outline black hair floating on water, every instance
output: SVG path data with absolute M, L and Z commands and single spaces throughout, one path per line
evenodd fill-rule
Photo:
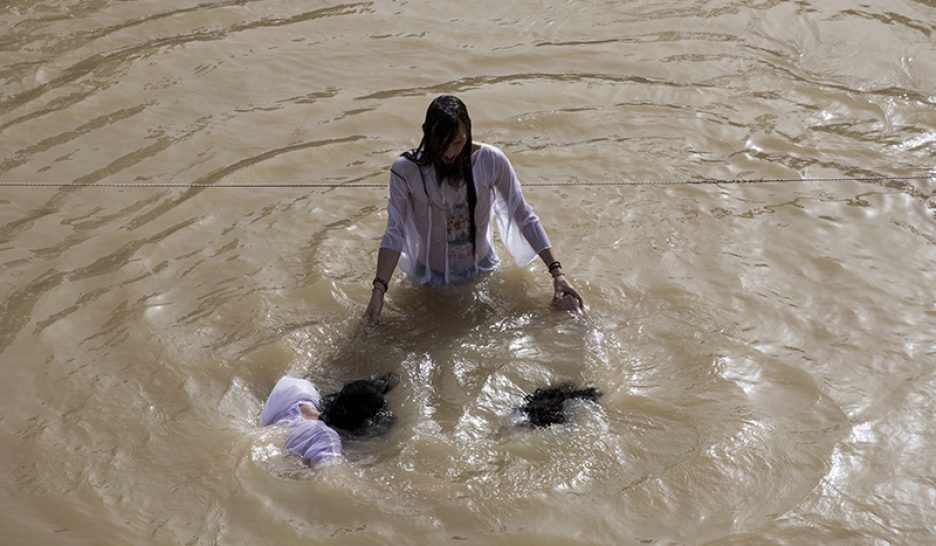
M 581 399 L 595 402 L 602 394 L 593 387 L 578 389 L 571 384 L 567 383 L 545 388 L 539 388 L 532 394 L 524 397 L 524 404 L 518 409 L 528 417 L 530 427 L 541 428 L 566 422 L 567 417 L 564 410 L 565 402 L 574 399 Z

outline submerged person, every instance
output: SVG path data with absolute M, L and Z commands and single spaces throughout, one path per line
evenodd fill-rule
M 516 174 L 505 154 L 497 147 L 472 141 L 471 122 L 465 104 L 455 96 L 443 95 L 434 99 L 428 107 L 421 142 L 416 149 L 404 153 L 393 162 L 389 178 L 388 221 L 379 249 L 371 299 L 361 320 L 368 325 L 377 324 L 392 274 L 398 265 L 407 275 L 420 284 L 437 285 L 464 281 L 495 268 L 499 262 L 492 245 L 491 218 L 496 220 L 502 240 L 518 265 L 525 265 L 539 255 L 551 275 L 554 289 L 553 305 L 566 311 L 582 308 L 582 298 L 566 278 L 539 219 L 524 198 Z
M 566 402 L 576 399 L 595 401 L 603 394 L 593 387 L 577 388 L 570 384 L 563 384 L 544 388 L 539 388 L 532 394 L 524 397 L 524 404 L 517 409 L 524 415 L 529 425 L 535 428 L 542 428 L 557 424 L 565 423 L 567 419 L 566 408 Z
M 362 436 L 384 431 L 393 422 L 393 414 L 386 406 L 385 394 L 399 382 L 396 374 L 391 373 L 374 379 L 353 381 L 345 385 L 339 392 L 322 397 L 311 381 L 285 375 L 277 382 L 263 406 L 260 419 L 260 426 L 283 425 L 288 429 L 285 445 L 286 450 L 302 458 L 305 463 L 312 466 L 326 459 L 341 455 L 341 436 Z

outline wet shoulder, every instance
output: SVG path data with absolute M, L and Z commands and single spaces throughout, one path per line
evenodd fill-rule
M 495 159 L 506 159 L 506 156 L 500 148 L 494 145 L 482 142 L 475 141 L 474 144 L 477 148 L 476 154 L 479 161 L 486 157 L 488 160 Z
M 403 178 L 405 180 L 411 181 L 419 177 L 419 167 L 415 162 L 400 155 L 399 157 L 395 158 L 391 166 L 391 173 Z
M 474 143 L 479 146 L 475 161 L 476 166 L 495 177 L 509 168 L 509 161 L 505 153 L 499 148 L 493 145 L 481 142 Z

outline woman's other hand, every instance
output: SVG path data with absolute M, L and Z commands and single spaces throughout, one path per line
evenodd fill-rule
M 382 289 L 375 284 L 371 296 L 369 303 L 361 319 L 361 324 L 364 326 L 371 327 L 376 326 L 379 322 L 379 316 L 382 310 L 384 299 L 384 293 Z
M 584 302 L 579 294 L 566 279 L 562 273 L 554 277 L 554 296 L 551 303 L 554 308 L 566 311 L 581 311 L 584 306 Z

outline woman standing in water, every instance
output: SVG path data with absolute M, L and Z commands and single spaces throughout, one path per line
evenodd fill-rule
M 444 95 L 432 100 L 422 126 L 423 136 L 418 147 L 403 154 L 393 162 L 389 180 L 388 223 L 380 245 L 371 299 L 361 319 L 366 325 L 377 324 L 393 271 L 398 266 L 415 281 L 427 285 L 439 285 L 469 280 L 481 272 L 493 270 L 500 262 L 493 250 L 491 220 L 495 218 L 503 241 L 518 265 L 524 265 L 539 255 L 553 279 L 554 294 L 552 305 L 563 310 L 579 310 L 583 299 L 568 281 L 538 218 L 523 197 L 517 177 L 508 159 L 501 150 L 493 146 L 472 141 L 470 120 L 465 104 L 457 97 Z

